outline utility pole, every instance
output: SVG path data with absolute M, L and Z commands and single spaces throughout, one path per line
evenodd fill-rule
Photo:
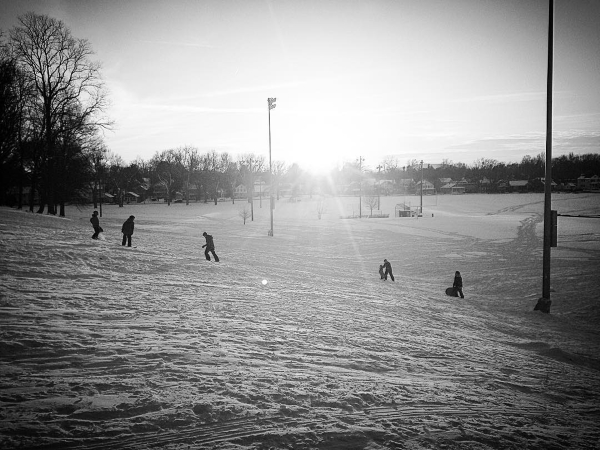
M 273 237 L 273 211 L 274 207 L 273 188 L 273 173 L 272 169 L 271 146 L 271 132 L 270 111 L 276 107 L 275 103 L 277 98 L 268 98 L 268 110 L 269 132 L 269 158 L 270 180 L 270 187 L 269 191 L 270 195 L 270 230 L 269 235 Z
M 378 209 L 381 213 L 380 202 L 380 190 L 381 176 L 380 176 L 378 181 L 377 190 L 378 198 L 378 202 L 377 207 L 378 205 Z M 383 168 L 385 167 L 383 166 L 381 164 L 377 166 L 378 172 L 379 176 L 380 175 L 382 167 Z
M 365 161 L 364 160 L 361 155 L 359 157 L 359 207 L 359 218 L 362 218 L 362 161 Z
M 422 159 L 420 163 L 421 165 L 421 179 L 420 198 L 420 214 L 423 215 L 423 180 L 424 182 L 423 175 L 423 161 Z
M 551 170 L 552 162 L 552 94 L 553 72 L 553 42 L 554 0 L 549 0 L 548 54 L 547 85 L 547 103 L 546 126 L 546 158 L 544 196 L 544 225 L 543 248 L 543 285 L 542 296 L 538 301 L 534 309 L 549 313 L 551 305 L 550 290 L 551 251 L 553 230 L 552 223 L 551 198 L 552 172 Z

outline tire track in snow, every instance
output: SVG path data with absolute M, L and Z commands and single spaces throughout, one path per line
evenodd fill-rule
M 139 448 L 143 446 L 163 446 L 169 444 L 184 443 L 205 448 L 226 442 L 233 443 L 242 439 L 253 438 L 259 439 L 271 433 L 299 435 L 312 434 L 315 430 L 338 426 L 344 428 L 349 424 L 363 427 L 367 427 L 384 422 L 393 422 L 395 432 L 402 431 L 408 434 L 419 435 L 422 429 L 404 421 L 417 418 L 430 418 L 433 425 L 438 419 L 478 417 L 482 415 L 489 416 L 505 416 L 559 418 L 564 416 L 564 409 L 553 410 L 531 407 L 512 408 L 492 407 L 488 405 L 458 406 L 451 406 L 422 404 L 408 407 L 394 406 L 371 407 L 354 413 L 328 413 L 325 419 L 321 417 L 312 419 L 289 417 L 282 414 L 267 414 L 251 418 L 232 419 L 216 423 L 202 424 L 182 427 L 176 432 L 159 433 L 152 432 L 130 437 L 108 438 L 99 441 L 85 440 L 62 442 L 62 448 L 98 450 L 108 448 Z M 570 409 L 570 413 L 591 414 L 591 421 L 600 410 L 583 409 Z M 428 429 L 428 434 L 449 430 Z M 319 415 L 317 410 L 314 415 Z

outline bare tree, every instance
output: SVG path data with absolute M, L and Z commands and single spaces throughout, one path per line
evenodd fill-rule
M 72 144 L 83 134 L 88 134 L 96 127 L 110 127 L 111 123 L 103 114 L 107 104 L 106 95 L 100 73 L 100 64 L 89 59 L 93 53 L 87 40 L 74 38 L 69 30 L 62 21 L 43 15 L 28 13 L 19 18 L 20 25 L 11 30 L 10 36 L 17 62 L 34 86 L 42 120 L 43 140 L 44 144 L 42 174 L 44 193 L 43 197 L 48 206 L 48 213 L 56 214 L 56 196 L 61 177 L 66 175 L 61 164 L 68 164 L 61 149 L 73 148 Z M 43 212 L 44 206 L 43 201 L 38 212 Z
M 168 150 L 155 154 L 151 161 L 155 174 L 159 181 L 159 184 L 165 188 L 166 194 L 167 205 L 170 206 L 175 188 L 180 180 L 181 170 L 183 166 L 181 160 L 180 155 L 174 150 Z
M 246 207 L 245 205 L 243 209 L 239 211 L 239 215 L 243 220 L 245 226 L 245 224 L 247 219 L 250 218 L 250 213 L 248 210 L 247 205 Z
M 219 192 L 219 188 L 222 182 L 224 182 L 224 174 L 226 170 L 229 159 L 229 154 L 219 154 L 214 150 L 207 153 L 201 158 L 201 165 L 204 176 L 206 186 L 205 195 L 205 201 L 207 201 L 208 195 L 212 195 L 215 205 L 218 203 Z
M 251 206 L 250 216 L 253 221 L 254 201 L 254 185 L 257 174 L 263 171 L 265 167 L 265 157 L 261 155 L 258 156 L 254 154 L 248 154 L 240 156 L 240 168 L 248 194 L 248 201 Z
M 104 193 L 102 188 L 103 179 L 105 175 L 106 167 L 106 159 L 109 151 L 98 135 L 87 140 L 84 149 L 84 151 L 88 158 L 89 164 L 91 168 L 93 176 L 91 183 L 92 197 L 94 208 L 98 208 L 98 202 L 102 202 Z M 102 218 L 102 211 L 100 206 L 100 215 Z
M 228 184 L 230 186 L 231 192 L 232 203 L 235 204 L 235 190 L 237 186 L 240 179 L 240 172 L 239 163 L 230 160 L 224 174 Z
M 196 147 L 186 146 L 180 149 L 182 162 L 186 172 L 185 185 L 186 201 L 186 205 L 189 205 L 189 201 L 190 181 L 193 174 L 195 172 L 198 170 L 200 162 L 200 156 Z
M 318 219 L 320 220 L 322 216 L 322 214 L 326 213 L 327 209 L 325 201 L 324 202 L 323 198 L 320 198 L 317 202 L 317 209 Z
M 366 205 L 370 208 L 370 216 L 374 215 L 373 214 L 373 210 L 378 204 L 378 197 L 375 195 L 370 195 L 365 197 L 365 201 Z

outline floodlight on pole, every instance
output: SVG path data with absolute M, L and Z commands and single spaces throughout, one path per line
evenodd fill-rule
M 273 173 L 272 168 L 271 145 L 271 132 L 270 111 L 276 107 L 276 98 L 268 98 L 268 113 L 269 135 L 269 159 L 270 181 L 270 228 L 269 236 L 273 236 L 273 209 L 274 205 L 273 190 Z

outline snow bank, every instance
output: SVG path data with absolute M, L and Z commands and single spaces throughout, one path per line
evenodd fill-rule
M 277 201 L 273 237 L 266 236 L 270 226 L 268 201 L 255 203 L 254 220 L 244 224 L 239 212 L 247 203 L 103 206 L 104 240 L 91 241 L 90 210 L 67 209 L 67 220 L 0 208 L 0 447 L 113 448 L 421 448 L 594 448 L 600 438 L 600 340 L 597 302 L 599 289 L 600 225 L 596 219 L 559 218 L 559 247 L 552 250 L 552 314 L 532 311 L 541 291 L 541 248 L 543 200 L 542 195 L 468 195 L 425 197 L 422 218 L 393 218 L 394 205 L 405 201 L 417 206 L 421 198 L 381 197 L 381 210 L 392 217 L 385 219 L 338 219 L 358 212 L 358 198 L 304 198 L 299 202 Z M 553 206 L 559 213 L 600 214 L 600 195 L 554 195 Z M 137 217 L 132 249 L 120 246 L 120 226 L 131 213 Z M 201 248 L 203 230 L 213 235 L 221 263 L 206 262 Z M 456 269 L 463 274 L 465 300 L 444 296 Z M 379 280 L 378 268 L 385 257 L 392 263 L 396 282 Z M 326 214 L 318 220 L 317 202 L 325 202 Z

